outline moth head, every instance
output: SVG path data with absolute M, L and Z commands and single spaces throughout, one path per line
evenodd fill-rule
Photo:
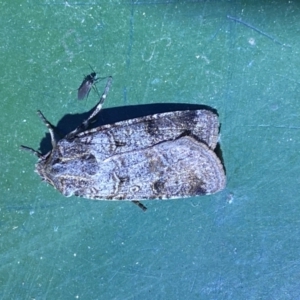
M 52 151 L 49 151 L 47 154 L 43 155 L 38 151 L 26 146 L 21 145 L 21 149 L 29 152 L 33 154 L 38 157 L 38 161 L 36 165 L 35 172 L 39 174 L 41 176 L 42 180 L 47 182 L 51 185 L 54 186 L 54 184 L 47 174 L 47 168 L 46 170 L 47 163 L 49 160 L 51 156 Z
M 61 158 L 56 148 L 46 154 L 39 157 L 38 161 L 35 167 L 35 171 L 42 179 L 42 180 L 46 182 L 62 193 L 65 197 L 69 197 L 74 194 L 74 190 L 73 185 L 68 183 L 70 179 L 64 168 L 65 166 L 64 162 Z

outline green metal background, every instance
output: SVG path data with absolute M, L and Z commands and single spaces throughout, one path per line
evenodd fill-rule
M 0 273 L 0 299 L 300 299 L 300 230 L 299 167 L 300 104 L 299 51 L 300 5 L 298 1 L 99 1 L 20 0 L 0 2 L 0 66 L 1 106 L 0 121 L 1 150 Z M 65 198 L 52 188 L 42 182 L 34 172 L 35 157 L 19 150 L 19 145 L 24 144 L 38 149 L 46 131 L 35 113 L 39 108 L 54 125 L 66 115 L 86 112 L 97 102 L 97 96 L 92 92 L 87 102 L 76 101 L 76 90 L 85 74 L 90 73 L 90 63 L 101 76 L 113 75 L 114 83 L 104 107 L 111 107 L 157 103 L 182 103 L 205 104 L 218 109 L 221 123 L 221 146 L 227 172 L 228 187 L 217 195 L 172 201 L 144 201 L 149 210 L 145 213 L 129 202 L 92 201 L 75 198 Z M 227 15 L 240 19 L 247 24 L 228 19 Z

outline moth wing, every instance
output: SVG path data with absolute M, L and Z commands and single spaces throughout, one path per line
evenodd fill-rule
M 181 136 L 187 135 L 192 136 L 199 141 L 205 143 L 209 148 L 214 149 L 218 143 L 219 124 L 217 115 L 207 110 L 188 110 L 162 113 L 146 116 L 141 118 L 137 118 L 106 125 L 83 132 L 77 136 L 82 144 L 87 144 L 96 151 L 106 152 L 108 156 L 112 154 L 120 154 L 124 151 L 125 152 L 133 151 L 143 149 L 168 140 L 174 140 Z
M 224 188 L 226 183 L 224 170 L 222 165 L 215 153 L 204 144 L 191 137 L 186 136 L 174 141 L 163 142 L 150 148 L 129 153 L 114 156 L 103 162 L 113 175 L 105 184 L 109 192 L 105 195 L 101 187 L 104 183 L 99 181 L 99 190 L 102 190 L 101 194 L 99 198 L 107 198 L 113 200 L 122 199 L 127 200 L 164 199 L 186 197 L 216 193 Z

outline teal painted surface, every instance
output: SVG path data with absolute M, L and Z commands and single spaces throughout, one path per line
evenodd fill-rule
M 1 233 L 0 299 L 295 299 L 300 298 L 300 270 L 299 261 L 300 233 L 299 224 L 300 112 L 299 45 L 300 5 L 295 1 L 262 1 L 258 4 L 252 1 L 67 1 L 28 1 L 1 2 L 0 62 L 1 72 L 1 149 L 0 174 L 1 204 L 0 219 Z M 100 76 L 112 75 L 115 81 L 104 107 L 109 107 L 157 103 L 182 103 L 205 104 L 218 109 L 221 123 L 221 143 L 228 179 L 227 189 L 217 195 L 172 201 L 145 201 L 148 211 L 144 213 L 129 202 L 90 201 L 85 199 L 65 198 L 52 188 L 42 182 L 34 172 L 35 157 L 19 150 L 20 143 L 37 148 L 46 131 L 34 112 L 39 108 L 54 125 L 65 115 L 86 112 L 96 103 L 97 97 L 92 93 L 86 103 L 76 101 L 76 90 L 85 75 L 90 72 L 88 64 L 93 65 Z M 241 19 L 260 31 L 229 19 L 227 15 Z

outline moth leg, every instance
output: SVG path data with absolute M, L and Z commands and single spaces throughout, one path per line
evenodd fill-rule
M 57 143 L 57 141 L 55 137 L 55 131 L 56 131 L 54 126 L 47 120 L 40 110 L 38 110 L 37 113 L 40 118 L 44 124 L 45 124 L 49 131 L 51 138 L 51 143 L 53 148 L 55 148 Z
M 80 125 L 74 130 L 67 134 L 65 138 L 67 139 L 71 139 L 75 136 L 81 132 L 85 131 L 89 126 L 91 123 L 93 118 L 94 118 L 98 115 L 102 108 L 102 105 L 106 98 L 110 88 L 112 82 L 112 78 L 113 77 L 109 76 L 103 93 L 102 94 L 99 101 L 91 115 Z
M 138 201 L 134 200 L 131 202 L 135 204 L 144 211 L 148 210 L 146 209 L 148 208 Z
M 109 76 L 103 93 L 102 94 L 100 99 L 95 109 L 86 121 L 83 122 L 82 125 L 78 126 L 80 127 L 80 130 L 83 126 L 85 127 L 84 130 L 90 125 L 92 119 L 98 115 L 102 108 L 102 104 L 103 104 L 106 98 L 110 88 L 112 82 L 112 78 L 113 77 Z M 76 128 L 75 130 L 77 130 Z

